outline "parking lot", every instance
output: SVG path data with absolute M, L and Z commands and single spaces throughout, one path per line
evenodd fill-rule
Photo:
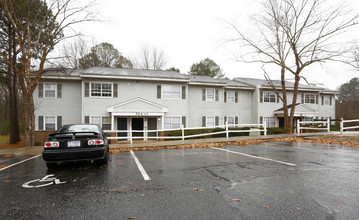
M 29 157 L 0 158 L 0 165 L 10 165 L 0 169 L 0 219 L 135 219 L 312 219 L 357 219 L 359 215 L 358 203 L 359 199 L 359 149 L 345 148 L 338 146 L 303 143 L 269 142 L 256 145 L 240 146 L 227 146 L 219 148 L 184 149 L 126 152 L 110 155 L 109 165 L 99 166 L 89 163 L 73 163 L 61 164 L 57 168 L 48 170 L 41 156 Z

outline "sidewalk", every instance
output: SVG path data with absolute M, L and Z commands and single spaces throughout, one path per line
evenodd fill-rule
M 182 140 L 160 141 L 151 141 L 137 142 L 130 144 L 131 143 L 110 144 L 110 149 L 125 148 L 131 148 L 152 147 L 161 147 L 182 145 L 186 144 L 207 143 L 230 142 L 234 142 L 242 140 L 254 140 L 273 139 L 277 138 L 298 137 L 309 137 L 325 135 L 339 135 L 341 132 L 329 132 L 331 133 L 323 132 L 319 132 L 315 133 L 293 134 L 266 135 L 268 136 L 244 136 L 224 138 L 210 138 Z M 16 156 L 33 155 L 37 155 L 43 153 L 43 146 L 34 146 L 29 148 L 16 148 L 0 149 L 0 155 L 4 155 L 13 154 Z

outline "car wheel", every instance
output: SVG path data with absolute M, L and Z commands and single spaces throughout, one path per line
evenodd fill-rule
M 108 153 L 106 153 L 105 157 L 102 159 L 96 160 L 95 162 L 100 165 L 103 165 L 108 163 Z
M 46 162 L 47 168 L 53 168 L 57 166 L 57 163 L 55 162 Z

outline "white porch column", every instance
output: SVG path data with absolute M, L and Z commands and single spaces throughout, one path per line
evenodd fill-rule
M 114 131 L 114 116 L 111 112 L 111 131 Z

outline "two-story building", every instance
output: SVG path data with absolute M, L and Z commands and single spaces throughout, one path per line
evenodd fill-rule
M 92 123 L 99 124 L 105 130 L 150 130 L 178 128 L 182 125 L 186 127 L 209 127 L 226 124 L 242 124 L 259 123 L 266 120 L 268 126 L 275 127 L 283 127 L 283 105 L 266 81 L 257 79 L 241 78 L 236 78 L 232 80 L 216 79 L 210 77 L 189 75 L 171 71 L 145 70 L 95 67 L 83 70 L 48 71 L 42 77 L 34 94 L 36 130 L 55 130 L 64 124 L 79 123 Z M 300 85 L 295 117 L 307 120 L 314 118 L 326 118 L 335 116 L 334 96 L 336 91 L 320 88 L 313 86 Z M 293 85 L 288 83 L 288 97 L 290 101 L 293 94 Z M 140 132 L 132 135 L 144 136 Z M 150 136 L 156 134 L 149 132 Z

